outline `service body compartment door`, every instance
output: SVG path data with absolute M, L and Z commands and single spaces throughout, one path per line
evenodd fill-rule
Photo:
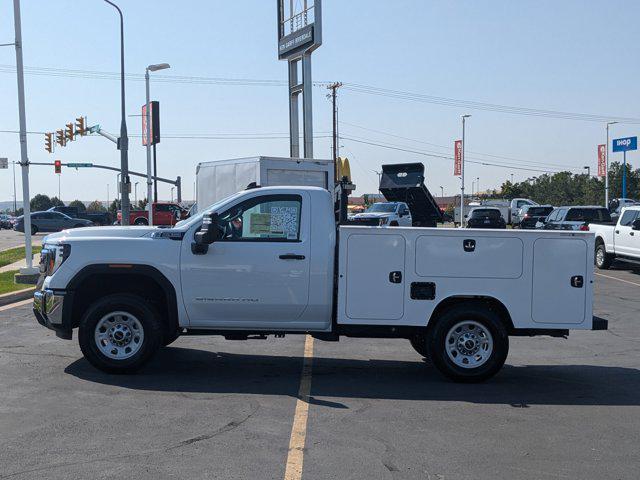
M 346 278 L 346 300 L 345 311 L 347 319 L 362 320 L 397 320 L 403 317 L 404 311 L 404 289 L 405 239 L 402 235 L 368 233 L 350 235 L 346 243 L 346 270 L 342 273 Z
M 533 269 L 532 318 L 535 323 L 579 324 L 585 322 L 587 291 L 589 278 L 587 274 L 588 254 L 588 246 L 586 241 L 580 238 L 540 238 L 535 241 L 533 247 Z

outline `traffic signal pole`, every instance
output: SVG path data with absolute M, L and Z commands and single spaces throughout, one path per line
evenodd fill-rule
M 38 269 L 34 268 L 32 260 L 33 259 L 31 229 L 30 195 L 29 190 L 29 164 L 27 147 L 26 126 L 25 98 L 24 85 L 24 72 L 22 46 L 20 4 L 20 0 L 14 0 L 15 47 L 16 55 L 16 63 L 18 96 L 20 139 L 22 180 L 25 244 L 26 268 L 21 269 L 20 273 L 24 275 L 34 275 L 38 273 Z

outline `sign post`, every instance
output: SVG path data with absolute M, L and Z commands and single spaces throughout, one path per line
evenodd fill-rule
M 622 198 L 627 198 L 626 165 L 626 152 L 628 151 L 637 150 L 637 137 L 627 137 L 623 138 L 615 139 L 614 138 L 612 152 L 623 152 L 623 162 L 622 185 Z

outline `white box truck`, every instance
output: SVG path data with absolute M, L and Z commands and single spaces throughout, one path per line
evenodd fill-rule
M 252 184 L 263 187 L 270 186 L 314 186 L 333 191 L 334 181 L 334 164 L 332 160 L 256 156 L 236 159 L 213 161 L 199 163 L 196 169 L 196 208 L 193 209 L 192 214 L 207 207 L 220 200 L 245 189 Z

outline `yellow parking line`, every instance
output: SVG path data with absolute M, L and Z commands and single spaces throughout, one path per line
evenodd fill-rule
M 311 382 L 313 351 L 313 337 L 307 335 L 305 340 L 303 365 L 293 424 L 291 434 L 285 473 L 284 480 L 300 480 L 302 477 L 304 449 L 306 436 Z
M 25 300 L 10 304 L 2 306 L 0 306 L 0 312 L 4 311 L 21 306 L 26 305 L 33 302 L 33 299 L 28 299 L 26 300 Z
M 594 272 L 595 274 L 596 275 L 615 280 L 625 283 L 640 287 L 640 284 L 626 280 L 611 276 L 605 275 L 600 273 Z

